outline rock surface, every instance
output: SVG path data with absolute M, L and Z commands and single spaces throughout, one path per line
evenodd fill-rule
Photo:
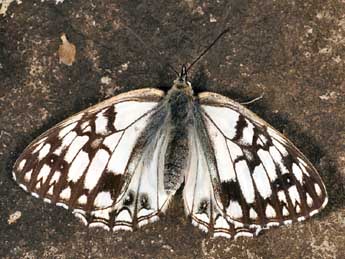
M 0 17 L 0 214 L 0 258 L 251 258 L 345 258 L 345 69 L 345 6 L 342 0 L 270 1 L 113 1 L 67 1 L 63 3 L 23 1 L 20 5 L 12 4 L 4 17 Z M 110 233 L 100 229 L 87 229 L 67 211 L 34 198 L 22 191 L 11 178 L 11 168 L 22 150 L 37 136 L 66 117 L 115 94 L 148 86 L 167 89 L 176 75 L 166 67 L 167 61 L 178 70 L 181 64 L 190 62 L 227 26 L 231 31 L 194 67 L 190 77 L 196 90 L 218 92 L 241 102 L 247 101 L 264 94 L 263 99 L 247 106 L 289 137 L 320 171 L 329 192 L 329 204 L 319 215 L 306 222 L 269 230 L 255 239 L 242 238 L 232 241 L 222 238 L 211 238 L 192 226 L 185 217 L 180 195 L 175 198 L 165 217 L 158 221 L 132 233 Z M 58 50 L 62 32 L 76 47 L 76 59 L 71 67 L 59 63 Z M 22 215 L 12 224 L 8 223 L 9 217 L 18 210 Z M 147 44 L 146 48 L 139 38 Z

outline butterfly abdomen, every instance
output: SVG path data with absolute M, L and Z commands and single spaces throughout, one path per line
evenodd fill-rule
M 169 140 L 165 157 L 164 170 L 164 186 L 167 191 L 176 191 L 182 183 L 184 178 L 184 170 L 187 166 L 189 157 L 189 153 L 188 138 L 189 138 L 188 131 L 189 126 L 193 121 L 192 107 L 191 97 L 185 93 L 184 89 L 173 89 L 167 97 L 168 120 L 169 134 Z

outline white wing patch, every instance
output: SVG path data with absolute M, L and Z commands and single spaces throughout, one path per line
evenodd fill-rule
M 203 107 L 207 114 L 212 117 L 212 118 L 215 122 L 216 125 L 224 131 L 222 132 L 226 137 L 230 139 L 234 137 L 236 133 L 236 127 L 240 114 L 236 111 L 221 107 L 215 107 L 206 105 Z
M 141 116 L 151 110 L 157 105 L 156 103 L 142 102 L 128 101 L 130 102 L 125 102 L 117 104 L 115 109 L 117 116 L 120 119 L 116 120 L 115 119 L 114 125 L 116 129 L 120 130 L 124 129 L 134 121 Z
M 127 129 L 120 138 L 118 144 L 117 142 L 117 147 L 112 154 L 112 155 L 107 168 L 110 172 L 117 174 L 123 174 L 127 165 L 131 151 L 132 151 L 136 142 L 137 138 L 141 132 L 148 123 L 148 116 L 146 116 L 137 122 L 136 125 Z
M 101 149 L 99 150 L 98 150 L 93 158 L 85 175 L 84 184 L 84 188 L 91 190 L 97 185 L 101 177 L 108 162 L 110 155 L 105 150 Z

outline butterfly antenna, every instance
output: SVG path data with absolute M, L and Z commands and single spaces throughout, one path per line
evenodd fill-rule
M 226 29 L 220 33 L 214 41 L 199 55 L 189 66 L 186 70 L 188 72 L 190 68 L 202 58 L 216 43 L 222 36 L 230 31 L 230 28 L 228 28 Z
M 156 56 L 160 57 L 161 59 L 162 55 L 157 50 L 149 47 L 138 34 L 137 34 L 130 28 L 124 25 L 122 25 L 123 27 L 127 29 L 128 32 L 138 39 L 143 46 L 152 53 Z M 170 63 L 167 63 L 167 65 L 178 77 L 179 75 L 179 74 L 175 69 Z

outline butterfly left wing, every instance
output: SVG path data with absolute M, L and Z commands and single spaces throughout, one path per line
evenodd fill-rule
M 148 88 L 128 92 L 114 97 L 81 112 L 60 123 L 40 136 L 29 145 L 15 163 L 13 173 L 14 178 L 24 190 L 30 192 L 33 196 L 42 198 L 47 202 L 73 209 L 73 213 L 90 226 L 101 226 L 108 229 L 126 229 L 131 230 L 133 226 L 139 226 L 157 219 L 157 214 L 162 211 L 169 198 L 163 190 L 159 174 L 163 174 L 161 161 L 165 152 L 166 140 L 162 131 L 162 113 L 158 111 L 160 102 L 165 95 L 162 91 Z M 158 114 L 158 121 L 151 118 Z M 148 140 L 145 130 L 151 134 Z
M 258 234 L 262 229 L 303 220 L 319 212 L 327 203 L 327 195 L 325 187 L 317 171 L 312 165 L 292 143 L 271 126 L 243 106 L 221 95 L 212 93 L 201 93 L 198 97 L 195 115 L 196 119 L 195 128 L 191 130 L 192 161 L 189 172 L 186 178 L 186 186 L 184 192 L 185 205 L 187 213 L 191 215 L 194 224 L 206 231 L 212 230 L 215 235 L 223 235 L 231 238 L 241 236 L 253 236 Z

